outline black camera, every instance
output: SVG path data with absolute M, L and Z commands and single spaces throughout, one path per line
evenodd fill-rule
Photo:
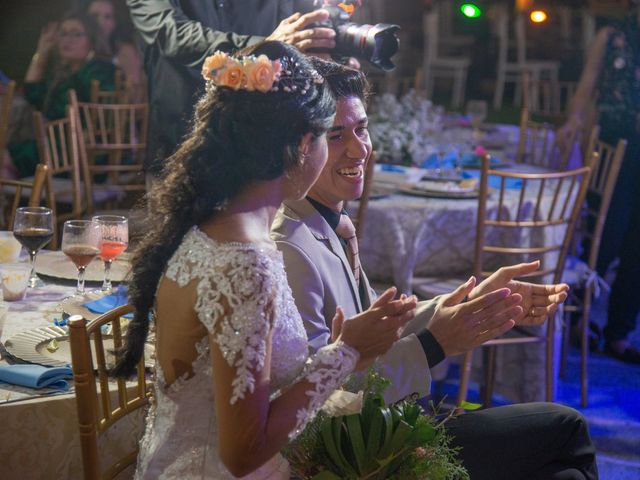
M 369 61 L 373 65 L 386 71 L 394 70 L 395 66 L 390 58 L 398 51 L 399 41 L 396 34 L 400 29 L 399 25 L 381 23 L 376 25 L 362 24 L 357 24 L 349 21 L 350 17 L 346 11 L 337 6 L 321 5 L 317 7 L 328 11 L 330 15 L 327 21 L 313 26 L 332 28 L 336 33 L 336 47 L 328 53 L 340 56 L 357 58 Z

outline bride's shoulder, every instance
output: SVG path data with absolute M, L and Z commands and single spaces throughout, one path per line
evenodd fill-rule
M 277 265 L 282 265 L 282 257 L 279 250 L 266 248 L 256 244 L 243 242 L 220 242 L 210 237 L 194 226 L 184 237 L 180 245 L 168 263 L 167 276 L 175 281 L 184 276 L 187 281 L 195 277 L 203 277 L 228 272 L 238 273 L 238 269 L 245 269 L 257 273 L 274 271 L 278 271 Z

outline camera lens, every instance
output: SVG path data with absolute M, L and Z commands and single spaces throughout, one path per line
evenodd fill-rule
M 335 53 L 346 56 L 352 56 L 362 59 L 366 59 L 374 65 L 386 71 L 396 68 L 390 58 L 398 51 L 399 45 L 399 41 L 396 35 L 400 28 L 399 26 L 390 24 L 380 24 L 372 25 L 364 24 L 360 25 L 352 23 L 344 23 L 336 27 L 336 44 Z

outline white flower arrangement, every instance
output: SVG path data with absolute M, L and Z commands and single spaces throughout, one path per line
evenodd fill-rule
M 422 94 L 412 90 L 399 99 L 392 94 L 387 93 L 373 98 L 369 110 L 369 130 L 379 162 L 409 165 L 420 165 L 428 156 L 437 150 L 433 140 L 434 133 L 441 130 L 444 111 L 442 107 L 436 106 Z

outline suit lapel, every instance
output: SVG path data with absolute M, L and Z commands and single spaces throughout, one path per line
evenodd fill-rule
M 349 263 L 344 249 L 336 233 L 317 210 L 305 199 L 297 201 L 287 202 L 284 203 L 285 207 L 291 210 L 307 227 L 312 234 L 321 245 L 339 258 L 342 264 L 345 274 L 349 280 L 352 294 L 355 302 L 358 307 L 358 311 L 362 311 L 362 305 L 351 267 Z M 365 297 L 369 297 L 367 287 Z

